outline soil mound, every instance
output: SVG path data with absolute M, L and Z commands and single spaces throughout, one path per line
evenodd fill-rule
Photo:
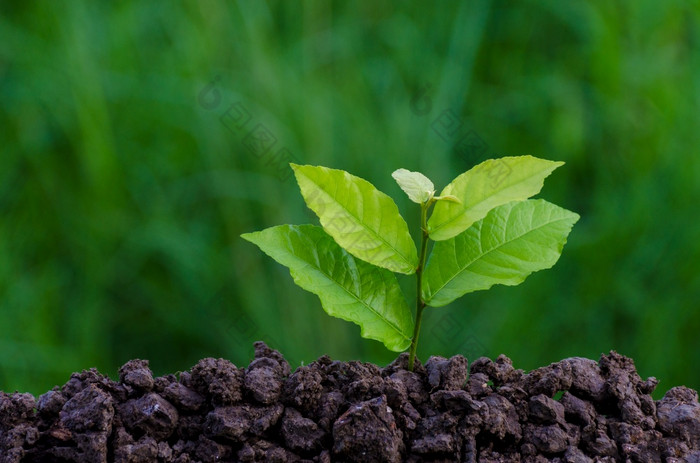
M 416 362 L 415 372 L 408 372 L 406 353 L 384 368 L 365 363 L 333 361 L 325 356 L 292 372 L 283 356 L 260 342 L 255 344 L 255 359 L 244 369 L 224 359 L 205 358 L 185 373 L 154 378 L 146 360 L 131 360 L 120 369 L 118 383 L 92 369 L 73 374 L 67 383 L 40 396 L 0 393 L 0 463 L 39 462 L 249 462 L 549 462 L 574 463 L 597 462 L 700 462 L 700 408 L 697 391 L 676 386 L 656 403 L 650 395 L 657 383 L 656 378 L 640 379 L 632 360 L 612 351 L 597 362 L 582 358 L 570 358 L 527 373 L 514 369 L 510 360 L 501 354 L 495 361 L 481 357 L 468 366 L 466 357 L 432 357 L 423 365 Z

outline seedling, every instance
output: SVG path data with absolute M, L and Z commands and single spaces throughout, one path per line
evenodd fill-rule
M 488 289 L 495 284 L 517 285 L 533 272 L 553 267 L 560 255 L 568 235 L 580 216 L 546 201 L 527 199 L 540 192 L 545 178 L 564 163 L 538 159 L 530 155 L 487 160 L 457 177 L 436 196 L 433 183 L 421 173 L 398 168 L 392 175 L 411 201 L 420 205 L 421 244 L 417 250 L 406 223 L 393 200 L 370 183 L 345 171 L 316 166 L 291 164 L 306 204 L 319 217 L 321 225 L 282 225 L 242 235 L 279 263 L 288 267 L 296 284 L 318 296 L 325 311 L 330 315 L 359 324 L 362 337 L 380 341 L 390 350 L 400 352 L 410 348 L 408 368 L 413 369 L 423 313 L 426 307 L 442 307 L 469 292 Z M 414 319 L 393 272 L 416 276 L 416 314 Z M 429 241 L 436 241 L 427 259 Z

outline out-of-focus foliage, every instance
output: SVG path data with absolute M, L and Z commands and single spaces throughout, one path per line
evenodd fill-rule
M 296 288 L 285 270 L 238 235 L 282 223 L 316 223 L 297 190 L 287 162 L 332 166 L 362 176 L 396 199 L 402 195 L 390 175 L 398 167 L 425 172 L 439 190 L 457 174 L 488 157 L 526 154 L 567 162 L 546 185 L 542 196 L 582 215 L 555 269 L 533 275 L 525 284 L 472 295 L 426 313 L 420 355 L 509 355 L 517 367 L 529 369 L 572 355 L 596 358 L 611 348 L 634 358 L 641 375 L 661 378 L 659 393 L 679 384 L 700 388 L 700 340 L 700 208 L 700 10 L 691 2 L 454 1 L 428 7 L 424 2 L 247 2 L 4 2 L 0 21 L 0 389 L 42 392 L 67 380 L 71 372 L 94 366 L 111 375 L 129 358 L 149 358 L 156 374 L 187 369 L 203 356 L 221 356 L 246 365 L 255 339 L 265 339 L 296 365 L 326 353 L 335 358 L 388 363 L 393 357 L 380 343 L 359 338 L 356 326 L 324 315 L 316 297 Z M 416 237 L 418 217 L 407 197 L 398 202 Z M 412 294 L 412 277 L 401 277 L 406 294 Z

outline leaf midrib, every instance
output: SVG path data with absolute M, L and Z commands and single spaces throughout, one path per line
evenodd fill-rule
M 567 220 L 567 218 L 561 218 L 547 222 L 535 228 L 533 228 L 522 234 L 503 243 L 502 243 L 486 252 L 473 259 L 465 265 L 434 292 L 432 296 L 426 303 L 428 303 L 433 300 L 436 295 L 446 286 L 465 271 L 476 261 L 510 243 L 540 229 L 541 228 L 554 223 Z M 509 212 L 509 217 L 512 212 L 512 208 Z M 479 236 L 481 240 L 481 232 Z

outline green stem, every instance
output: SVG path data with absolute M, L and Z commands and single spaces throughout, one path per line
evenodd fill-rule
M 417 280 L 416 309 L 416 317 L 413 336 L 411 342 L 409 356 L 408 367 L 409 371 L 413 371 L 418 338 L 419 336 L 423 311 L 426 306 L 421 294 L 423 269 L 425 264 L 428 240 L 427 221 L 427 212 L 433 201 L 428 201 L 425 203 L 421 204 L 421 247 L 419 259 L 419 264 L 416 270 Z

